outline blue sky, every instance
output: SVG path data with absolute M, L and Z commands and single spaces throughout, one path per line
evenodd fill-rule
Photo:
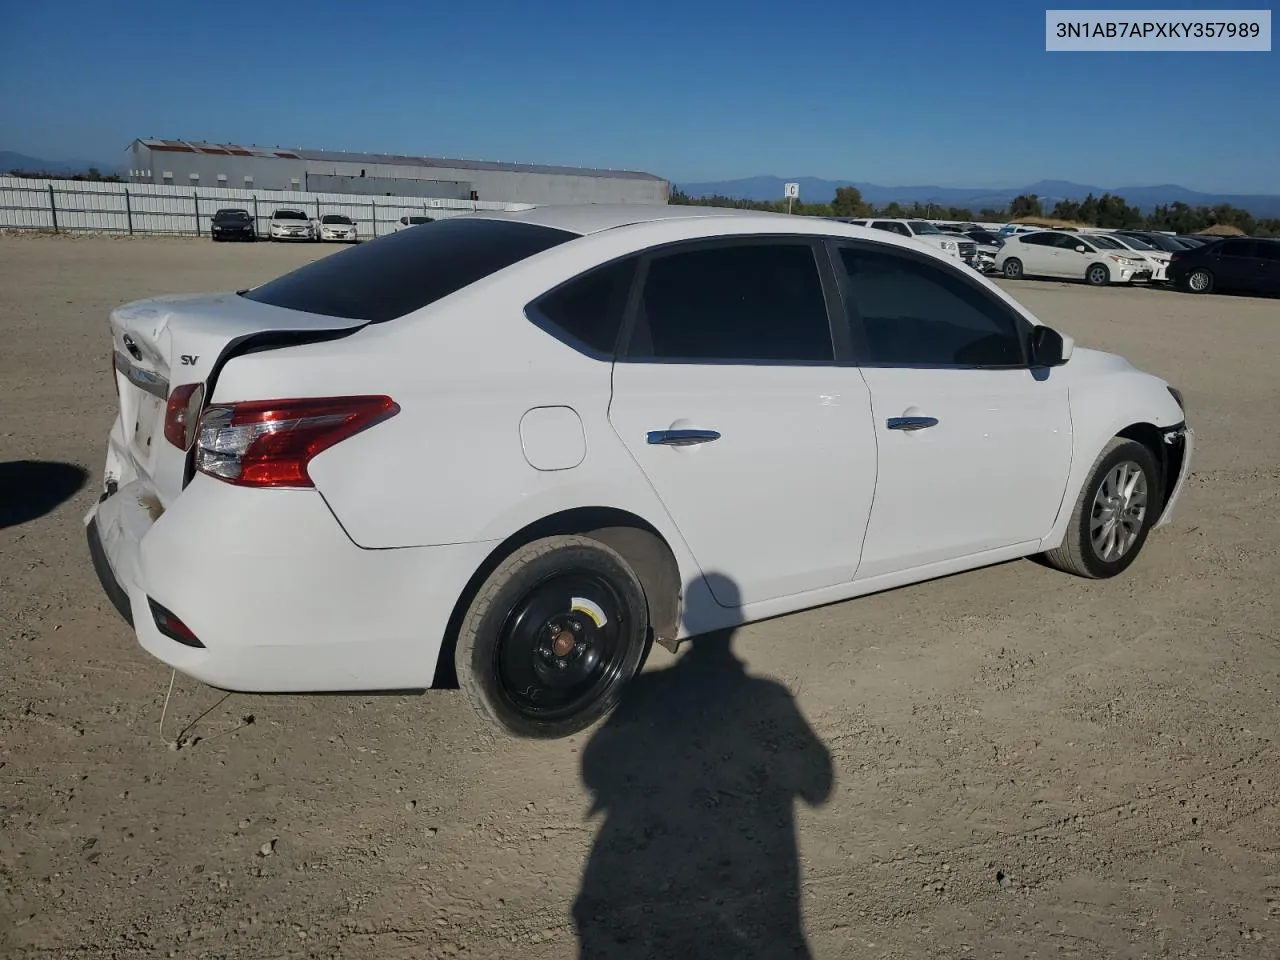
M 612 3 L 569 0 L 443 4 L 392 0 L 358 3 L 311 0 L 299 5 L 231 0 L 189 5 L 65 0 L 57 5 L 12 4 L 0 19 L 0 147 L 50 159 L 89 158 L 119 163 L 131 138 L 151 136 L 643 169 L 682 182 L 769 174 L 853 179 L 890 185 L 1017 186 L 1048 177 L 1108 187 L 1168 183 L 1217 192 L 1280 193 L 1280 132 L 1274 100 L 1280 88 L 1280 53 L 1045 53 L 1044 11 L 1048 3 L 911 0 L 886 3 L 823 0 Z M 1164 6 L 1208 10 L 1249 5 L 1201 2 Z

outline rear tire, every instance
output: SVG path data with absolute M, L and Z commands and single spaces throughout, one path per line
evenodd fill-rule
M 1003 275 L 1009 279 L 1019 279 L 1023 277 L 1023 263 L 1017 258 L 1009 258 L 1004 261 L 1002 269 Z
M 1150 449 L 1135 441 L 1115 436 L 1103 449 L 1096 460 L 1074 508 L 1062 545 L 1043 554 L 1043 559 L 1056 569 L 1086 578 L 1099 579 L 1116 576 L 1132 564 L 1144 545 L 1151 527 L 1157 518 L 1163 502 L 1159 469 Z
M 481 716 L 514 737 L 550 739 L 571 735 L 599 721 L 615 708 L 625 687 L 642 667 L 650 647 L 648 607 L 640 580 L 620 554 L 599 542 L 582 536 L 552 536 L 520 547 L 498 565 L 477 591 L 459 629 L 455 662 L 460 687 Z

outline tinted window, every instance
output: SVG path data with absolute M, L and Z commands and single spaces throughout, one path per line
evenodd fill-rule
M 344 215 L 325 215 L 322 219 L 322 224 L 332 224 L 351 225 L 352 221 L 350 218 Z
M 615 351 L 620 322 L 634 272 L 635 260 L 627 259 L 591 271 L 557 288 L 531 305 L 530 312 L 538 323 L 554 335 L 565 334 L 564 339 L 572 346 L 582 345 L 596 353 L 612 356 Z
M 273 219 L 281 220 L 288 219 L 295 219 L 300 220 L 307 219 L 306 215 L 302 212 L 291 210 L 277 210 L 273 215 Z
M 867 361 L 875 364 L 997 366 L 1023 365 L 1024 357 L 1019 323 L 1009 308 L 951 271 L 902 254 L 844 247 L 839 252 L 848 280 L 849 305 L 865 334 Z
M 309 264 L 243 294 L 249 299 L 294 310 L 380 323 L 402 316 L 442 298 L 504 268 L 577 236 L 568 232 L 527 223 L 457 217 L 434 225 L 432 230 L 410 230 L 398 232 Z
M 1054 245 L 1054 235 L 1045 233 L 1035 233 L 1033 234 L 1024 234 L 1018 238 L 1020 242 L 1025 244 L 1050 246 Z
M 1280 261 L 1280 243 L 1276 242 L 1259 241 L 1254 255 L 1263 259 L 1274 261 Z
M 813 249 L 809 244 L 751 243 L 690 250 L 653 258 L 649 265 L 636 324 L 628 352 L 628 358 L 792 362 L 832 361 L 834 356 L 826 305 Z
M 429 223 L 434 222 L 434 218 L 425 216 L 412 216 L 407 218 L 407 223 L 413 225 Z
M 870 224 L 874 228 L 897 233 L 904 236 L 911 236 L 910 232 L 904 224 L 890 221 L 877 221 Z
M 218 220 L 245 220 L 250 219 L 247 211 L 236 209 L 223 209 L 216 212 L 213 219 Z
M 1083 245 L 1089 247 L 1081 237 L 1062 233 L 1055 233 L 1050 235 L 1052 244 L 1058 248 L 1075 251 L 1077 247 Z
M 1226 240 L 1213 252 L 1220 256 L 1239 257 L 1253 257 L 1257 255 L 1256 250 L 1257 244 L 1251 240 Z

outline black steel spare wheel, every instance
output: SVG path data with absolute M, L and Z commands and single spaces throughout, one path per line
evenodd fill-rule
M 559 536 L 536 541 L 515 551 L 494 570 L 477 592 L 460 629 L 456 662 L 460 684 L 480 713 L 517 736 L 550 738 L 568 735 L 590 725 L 613 709 L 623 689 L 642 665 L 648 649 L 647 605 L 638 578 L 619 554 L 595 540 L 576 536 Z

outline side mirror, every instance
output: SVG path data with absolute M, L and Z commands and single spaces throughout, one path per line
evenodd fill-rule
M 1075 248 L 1076 251 L 1080 253 L 1084 253 L 1088 252 L 1088 248 L 1083 245 L 1077 245 Z
M 1073 340 L 1046 326 L 1038 325 L 1032 331 L 1029 343 L 1029 356 L 1031 367 L 1049 367 L 1061 365 L 1069 359 L 1074 344 Z

